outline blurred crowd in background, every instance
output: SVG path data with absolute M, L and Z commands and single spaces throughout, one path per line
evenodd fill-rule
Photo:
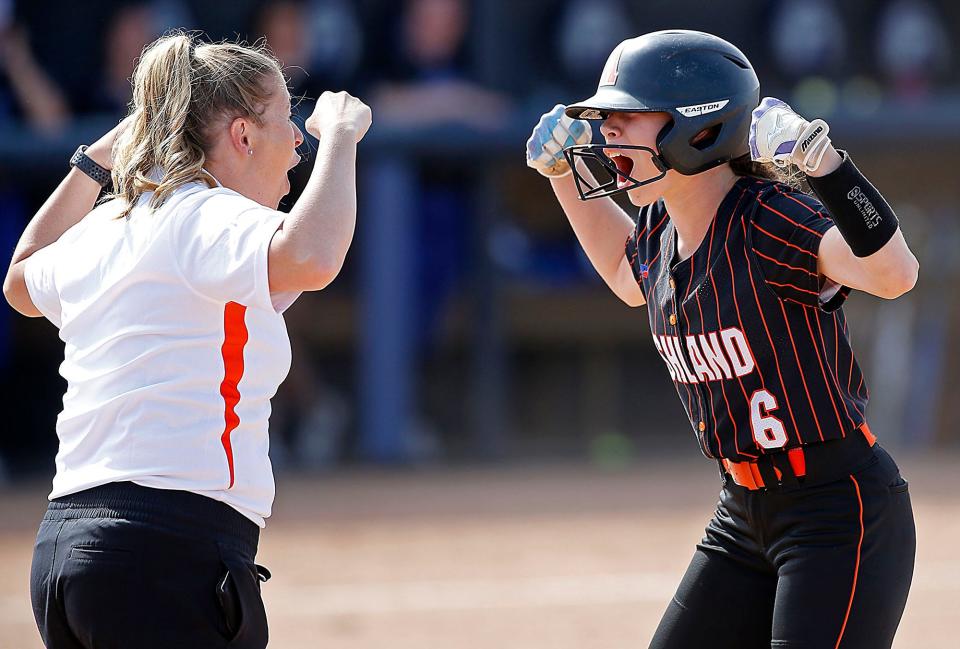
M 615 465 L 690 432 L 651 344 L 645 316 L 609 296 L 582 254 L 545 182 L 523 164 L 524 140 L 541 112 L 591 94 L 608 53 L 622 39 L 661 28 L 708 30 L 736 43 L 755 64 L 764 94 L 782 97 L 805 115 L 830 120 L 835 142 L 848 149 L 894 205 L 923 265 L 917 291 L 893 304 L 858 296 L 848 305 L 856 349 L 872 389 L 871 425 L 895 445 L 924 449 L 959 442 L 948 404 L 958 395 L 956 279 L 960 276 L 960 189 L 952 169 L 960 131 L 960 4 L 942 0 L 726 0 L 722 2 L 587 0 L 160 0 L 142 1 L 0 0 L 0 248 L 8 257 L 25 223 L 62 177 L 70 153 L 124 116 L 130 96 L 130 77 L 142 47 L 172 27 L 201 31 L 206 39 L 264 39 L 285 66 L 300 123 L 325 89 L 346 89 L 372 105 L 375 125 L 361 147 L 359 232 L 344 274 L 323 294 L 305 296 L 287 313 L 294 352 L 293 370 L 274 402 L 271 454 L 279 468 L 317 469 L 351 461 L 422 463 L 468 459 L 586 455 Z M 0 321 L 0 466 L 10 476 L 50 470 L 55 446 L 54 424 L 64 386 L 55 372 L 63 350 L 52 326 L 2 310 Z M 281 210 L 292 204 L 312 165 L 308 151 Z

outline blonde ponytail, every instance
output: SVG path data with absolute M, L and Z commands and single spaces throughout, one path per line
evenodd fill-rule
M 264 105 L 270 99 L 271 87 L 266 79 L 272 74 L 283 79 L 279 63 L 263 46 L 252 47 L 237 43 L 198 44 L 192 34 L 173 32 L 148 45 L 141 56 L 133 76 L 133 92 L 130 109 L 131 125 L 120 137 L 115 145 L 113 175 L 116 190 L 112 196 L 125 202 L 122 216 L 127 216 L 143 193 L 152 191 L 150 209 L 160 207 L 179 186 L 195 181 L 213 182 L 203 169 L 211 144 L 212 128 L 237 117 L 247 117 L 259 124 Z
M 787 168 L 781 168 L 770 162 L 759 162 L 753 161 L 749 153 L 729 161 L 731 168 L 736 176 L 752 176 L 785 184 L 798 192 L 811 193 L 806 183 L 805 176 L 797 167 L 792 165 Z

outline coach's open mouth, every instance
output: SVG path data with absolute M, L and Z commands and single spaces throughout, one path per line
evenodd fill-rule
M 625 186 L 630 183 L 629 175 L 634 165 L 634 161 L 632 159 L 621 154 L 615 154 L 609 157 L 616 166 L 619 172 L 617 175 L 617 187 L 620 188 Z

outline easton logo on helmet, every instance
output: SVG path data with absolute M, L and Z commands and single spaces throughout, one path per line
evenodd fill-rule
M 709 102 L 709 103 L 680 107 L 675 108 L 678 112 L 686 117 L 698 116 L 720 110 L 728 104 L 730 100 L 721 100 L 723 101 Z

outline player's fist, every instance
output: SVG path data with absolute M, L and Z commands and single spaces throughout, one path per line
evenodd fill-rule
M 372 117 L 370 108 L 360 100 L 343 91 L 335 92 L 325 91 L 319 97 L 312 113 L 305 123 L 306 131 L 318 139 L 326 133 L 339 129 L 349 129 L 354 133 L 357 143 L 361 140 L 371 125 Z
M 795 112 L 788 104 L 778 99 L 766 97 L 752 113 L 749 141 L 752 159 L 759 162 L 771 162 L 783 168 L 793 163 L 806 173 L 816 170 L 830 144 L 829 127 L 821 118 L 809 122 Z
M 570 167 L 563 154 L 563 149 L 570 146 L 589 144 L 593 138 L 590 124 L 586 121 L 569 118 L 564 114 L 565 106 L 559 104 L 541 117 L 526 144 L 526 164 L 546 177 L 560 177 L 570 173 Z

